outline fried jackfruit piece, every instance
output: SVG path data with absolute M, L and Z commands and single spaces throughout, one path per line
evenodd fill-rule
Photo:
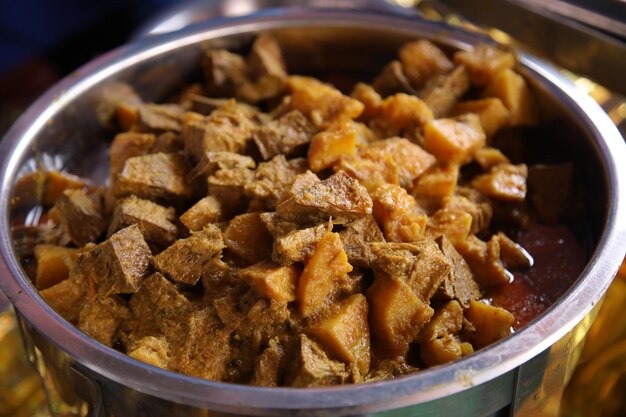
M 69 277 L 69 267 L 75 260 L 77 256 L 77 249 L 69 248 L 61 246 L 48 244 L 40 244 L 34 247 L 34 254 L 37 265 L 35 283 L 38 290 L 42 290 L 57 284 Z
M 447 118 L 434 120 L 426 124 L 424 128 L 424 148 L 429 152 L 436 156 L 439 160 L 447 163 L 462 164 L 469 162 L 472 158 L 474 152 L 485 145 L 486 138 L 477 115 L 471 114 L 467 114 L 458 119 L 453 119 Z
M 201 199 L 197 202 L 184 213 L 179 218 L 182 224 L 187 227 L 191 231 L 197 231 L 201 230 L 210 223 L 216 223 L 225 220 L 226 214 L 222 204 L 219 199 L 211 195 Z
M 399 57 L 401 61 L 404 72 L 414 87 L 420 87 L 431 77 L 435 75 L 447 72 L 453 69 L 453 65 L 443 51 L 432 43 L 426 40 L 419 40 L 404 44 L 399 51 Z
M 341 171 L 321 182 L 305 188 L 277 206 L 277 213 L 283 219 L 300 223 L 312 221 L 318 221 L 332 218 L 334 222 L 346 222 L 372 213 L 372 201 L 366 189 L 355 180 Z
M 413 197 L 409 195 L 405 189 L 397 185 L 390 184 L 386 184 L 377 188 L 373 195 L 373 216 L 381 227 L 386 239 L 391 242 L 412 242 L 420 239 L 423 235 L 427 220 L 427 216 L 419 206 Z
M 355 364 L 362 376 L 368 373 L 370 364 L 370 339 L 368 321 L 368 305 L 364 294 L 356 294 L 341 303 L 336 312 L 314 324 L 309 331 L 333 356 L 350 365 Z
M 344 364 L 338 361 L 331 360 L 319 344 L 310 339 L 304 334 L 300 334 L 299 341 L 293 365 L 288 373 L 287 380 L 288 385 L 296 387 L 308 387 L 340 384 L 346 381 L 348 377 L 348 373 Z
M 232 218 L 224 233 L 224 241 L 228 250 L 234 254 L 242 261 L 249 265 L 256 263 L 269 258 L 271 254 L 272 244 L 271 236 L 258 213 L 246 213 Z
M 531 91 L 523 77 L 509 68 L 499 73 L 489 84 L 483 92 L 483 97 L 495 97 L 500 99 L 509 112 L 509 126 L 535 126 L 539 121 L 539 116 L 535 99 Z
M 364 104 L 364 110 L 360 118 L 367 121 L 379 115 L 380 111 L 380 106 L 382 103 L 382 97 L 373 87 L 364 83 L 360 82 L 355 85 L 351 93 L 351 96 Z
M 170 347 L 166 337 L 147 336 L 138 340 L 131 345 L 127 349 L 128 356 L 148 364 L 164 369 L 170 369 Z
M 82 246 L 90 242 L 95 242 L 106 228 L 106 223 L 102 213 L 101 207 L 88 195 L 83 190 L 73 189 L 66 189 L 56 201 L 54 207 L 63 230 L 76 245 Z
M 483 194 L 496 200 L 519 202 L 524 201 L 527 189 L 526 181 L 528 174 L 528 170 L 525 164 L 514 165 L 510 164 L 500 164 L 493 167 L 487 174 L 483 174 L 476 177 L 471 181 L 471 186 Z
M 190 237 L 178 240 L 153 258 L 155 268 L 173 280 L 182 283 L 190 285 L 195 285 L 204 274 L 206 265 L 212 260 L 219 257 L 223 248 L 225 247 L 221 232 L 215 225 L 209 225 L 200 231 L 192 233 Z
M 339 122 L 357 118 L 362 112 L 364 108 L 363 103 L 344 95 L 338 90 L 314 78 L 301 76 L 290 76 L 288 79 L 288 87 L 292 94 L 291 99 L 291 107 L 300 111 L 308 117 L 311 122 L 319 127 L 325 127 L 335 122 Z
M 465 66 L 469 75 L 472 84 L 479 87 L 485 87 L 503 71 L 512 68 L 515 64 L 515 56 L 511 53 L 486 44 L 478 44 L 470 51 L 459 51 L 454 56 L 454 61 Z
M 490 138 L 502 128 L 509 123 L 509 112 L 502 102 L 499 98 L 492 97 L 476 100 L 456 102 L 450 112 L 450 116 L 459 116 L 468 113 L 473 113 L 478 115 L 481 125 L 486 136 Z
M 430 322 L 425 325 L 419 335 L 420 345 L 420 355 L 423 361 L 429 366 L 433 366 L 453 361 L 460 358 L 462 355 L 461 341 L 455 336 L 461 331 L 463 324 L 463 310 L 459 303 L 453 300 L 449 302 L 436 311 Z
M 436 161 L 435 157 L 427 152 L 418 145 L 411 142 L 406 139 L 397 137 L 393 137 L 385 140 L 375 142 L 366 147 L 360 148 L 359 153 L 361 157 L 375 161 L 382 157 L 389 156 L 393 161 L 398 173 L 400 183 L 403 187 L 407 187 L 411 185 L 415 179 L 421 175 L 432 166 Z
M 311 141 L 311 139 L 318 129 L 305 117 L 303 113 L 297 110 L 293 110 L 272 121 L 257 128 L 253 135 L 253 138 L 261 154 L 265 160 L 270 159 L 279 154 L 290 155 L 296 152 Z
M 165 207 L 148 200 L 141 199 L 133 195 L 117 203 L 108 230 L 109 236 L 121 229 L 133 224 L 137 224 L 147 242 L 156 244 L 165 247 L 173 243 L 177 236 L 178 232 L 178 227 L 174 224 L 176 213 L 174 209 L 170 207 Z
M 86 301 L 86 294 L 85 289 L 78 280 L 68 278 L 52 286 L 40 291 L 41 297 L 49 304 L 51 308 L 67 321 L 73 324 L 77 324 L 80 313 Z
M 379 108 L 379 115 L 370 122 L 370 127 L 382 137 L 387 137 L 401 135 L 412 137 L 416 135 L 416 129 L 420 128 L 430 121 L 434 118 L 432 111 L 424 101 L 416 96 L 410 95 L 403 93 L 397 93 L 384 99 Z
M 410 192 L 419 204 L 429 210 L 441 206 L 441 202 L 444 198 L 452 195 L 457 185 L 459 174 L 459 166 L 455 164 L 446 164 L 442 165 L 435 165 L 415 180 Z
M 489 345 L 504 337 L 510 335 L 512 326 L 515 320 L 513 315 L 505 309 L 480 302 L 472 300 L 466 313 L 466 318 L 470 321 L 473 326 L 473 331 L 469 331 L 468 335 L 473 345 L 479 348 Z
M 345 275 L 353 269 L 343 248 L 340 237 L 337 233 L 327 232 L 318 243 L 312 255 L 306 264 L 298 282 L 297 297 L 300 312 L 305 318 L 317 313 L 326 307 L 329 295 L 338 287 L 338 283 L 345 279 Z
M 312 171 L 317 172 L 331 167 L 337 163 L 342 157 L 347 156 L 354 155 L 356 148 L 357 133 L 351 121 L 339 123 L 329 126 L 328 129 L 322 131 L 313 136 L 308 152 L 307 158 Z
M 155 153 L 127 159 L 114 185 L 114 193 L 116 197 L 120 198 L 132 195 L 155 202 L 176 205 L 180 205 L 190 198 L 193 190 L 185 180 L 188 170 L 183 154 L 175 153 Z
M 276 237 L 273 246 L 272 260 L 281 264 L 288 265 L 297 262 L 306 262 L 314 252 L 317 244 L 327 231 L 330 230 L 331 224 L 319 224 L 319 225 L 298 230 L 293 230 L 283 235 Z
M 272 300 L 284 303 L 296 300 L 296 285 L 302 269 L 295 265 L 285 266 L 278 265 L 270 261 L 265 260 L 238 271 L 238 276 L 258 292 Z
M 401 279 L 393 277 L 383 272 L 378 272 L 372 285 L 367 292 L 367 298 L 369 305 L 369 320 L 371 333 L 374 341 L 374 347 L 380 352 L 382 357 L 391 358 L 405 355 L 411 343 L 425 324 L 430 320 L 434 312 L 432 308 L 418 297 L 406 282 Z

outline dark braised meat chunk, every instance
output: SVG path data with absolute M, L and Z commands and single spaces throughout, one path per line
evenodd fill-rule
M 64 191 L 56 201 L 54 207 L 60 223 L 63 230 L 74 244 L 81 246 L 91 242 L 95 242 L 106 229 L 106 221 L 103 217 L 100 205 L 95 199 L 88 195 L 82 190 L 77 190 L 69 189 Z
M 192 233 L 190 237 L 178 240 L 162 252 L 154 257 L 154 265 L 157 270 L 174 281 L 190 285 L 195 285 L 200 279 L 204 273 L 206 264 L 212 260 L 221 256 L 221 251 L 225 247 L 221 232 L 216 226 L 210 225 L 200 231 Z
M 277 207 L 277 213 L 284 219 L 301 223 L 323 220 L 332 218 L 333 222 L 343 223 L 372 213 L 372 201 L 366 189 L 353 179 L 341 171 L 323 181 L 304 189 L 290 198 L 280 203 Z
M 317 132 L 317 128 L 298 110 L 293 110 L 272 121 L 258 128 L 254 133 L 253 138 L 262 156 L 266 160 L 280 154 L 291 155 L 310 142 L 312 136 Z
M 193 190 L 187 183 L 185 179 L 189 170 L 183 155 L 175 153 L 157 153 L 134 157 L 127 160 L 114 185 L 115 196 L 119 198 L 132 195 L 157 202 L 175 205 L 179 205 L 185 202 L 191 197 Z
M 133 224 L 137 224 L 147 242 L 156 244 L 163 247 L 166 247 L 173 243 L 177 237 L 178 229 L 174 222 L 176 217 L 176 213 L 174 209 L 170 207 L 165 207 L 148 200 L 141 199 L 133 195 L 117 203 L 108 230 L 109 237 L 119 230 Z

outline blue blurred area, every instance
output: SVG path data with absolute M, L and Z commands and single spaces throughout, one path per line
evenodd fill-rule
M 89 43 L 97 39 L 93 48 L 111 48 L 127 39 L 135 28 L 155 13 L 178 1 L 175 0 L 41 0 L 0 0 L 0 74 L 16 67 L 21 63 L 35 56 L 47 55 L 60 49 L 65 42 L 72 39 L 74 43 L 81 43 L 75 39 L 84 34 L 83 43 L 79 49 L 89 50 Z M 93 27 L 101 29 L 95 34 Z M 111 39 L 111 45 L 107 45 L 107 39 Z

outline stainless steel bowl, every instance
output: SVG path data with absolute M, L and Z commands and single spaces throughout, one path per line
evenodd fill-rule
M 89 402 L 91 415 L 142 416 L 287 415 L 360 415 L 462 416 L 547 415 L 552 399 L 558 398 L 597 306 L 623 258 L 626 245 L 626 145 L 607 115 L 587 96 L 547 64 L 524 54 L 520 56 L 521 69 L 540 99 L 542 114 L 566 123 L 569 134 L 553 138 L 575 157 L 587 197 L 592 253 L 585 270 L 566 293 L 550 309 L 516 334 L 462 360 L 394 380 L 358 385 L 310 389 L 264 388 L 212 382 L 165 371 L 139 362 L 93 341 L 59 317 L 39 296 L 16 259 L 10 228 L 16 216 L 11 207 L 12 190 L 18 178 L 42 164 L 100 181 L 106 177 L 108 136 L 98 125 L 93 106 L 101 89 L 115 80 L 132 83 L 146 100 L 159 100 L 195 73 L 203 50 L 210 47 L 245 48 L 259 31 L 272 31 L 282 43 L 292 72 L 329 69 L 350 70 L 376 69 L 391 58 L 401 43 L 418 38 L 428 38 L 449 49 L 465 49 L 485 38 L 444 25 L 390 14 L 352 11 L 307 9 L 280 9 L 242 18 L 215 20 L 172 34 L 157 36 L 106 54 L 63 80 L 31 106 L 6 135 L 0 146 L 2 161 L 0 198 L 0 242 L 4 262 L 0 262 L 0 284 L 20 315 L 27 348 L 53 378 L 67 403 L 78 401 L 76 394 Z

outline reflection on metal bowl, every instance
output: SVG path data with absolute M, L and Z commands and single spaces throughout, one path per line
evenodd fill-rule
M 595 103 L 549 66 L 529 56 L 520 56 L 521 71 L 525 74 L 547 114 L 568 125 L 572 133 L 556 139 L 572 154 L 583 175 L 579 187 L 585 190 L 593 252 L 583 274 L 550 309 L 511 337 L 459 361 L 393 380 L 349 386 L 304 389 L 264 388 L 212 382 L 180 375 L 143 364 L 93 341 L 60 318 L 37 294 L 16 258 L 10 230 L 15 214 L 11 210 L 11 191 L 17 179 L 46 161 L 53 166 L 101 183 L 106 178 L 108 137 L 99 127 L 92 105 L 101 88 L 117 80 L 131 83 L 146 101 L 160 100 L 192 75 L 206 47 L 245 48 L 257 33 L 270 30 L 280 40 L 292 72 L 334 69 L 342 71 L 375 70 L 390 59 L 401 43 L 418 38 L 428 38 L 450 49 L 463 49 L 486 39 L 445 25 L 399 16 L 352 11 L 301 9 L 277 10 L 243 18 L 210 22 L 174 34 L 151 38 L 107 54 L 68 77 L 38 100 L 9 131 L 0 148 L 3 158 L 0 198 L 0 240 L 4 262 L 0 264 L 0 285 L 17 309 L 24 328 L 28 349 L 44 364 L 66 402 L 80 404 L 78 396 L 89 403 L 91 416 L 114 416 L 265 415 L 382 415 L 393 409 L 399 415 L 516 416 L 548 415 L 561 393 L 576 360 L 581 341 L 624 254 L 626 233 L 625 166 L 617 162 L 626 160 L 626 147 L 614 125 Z

